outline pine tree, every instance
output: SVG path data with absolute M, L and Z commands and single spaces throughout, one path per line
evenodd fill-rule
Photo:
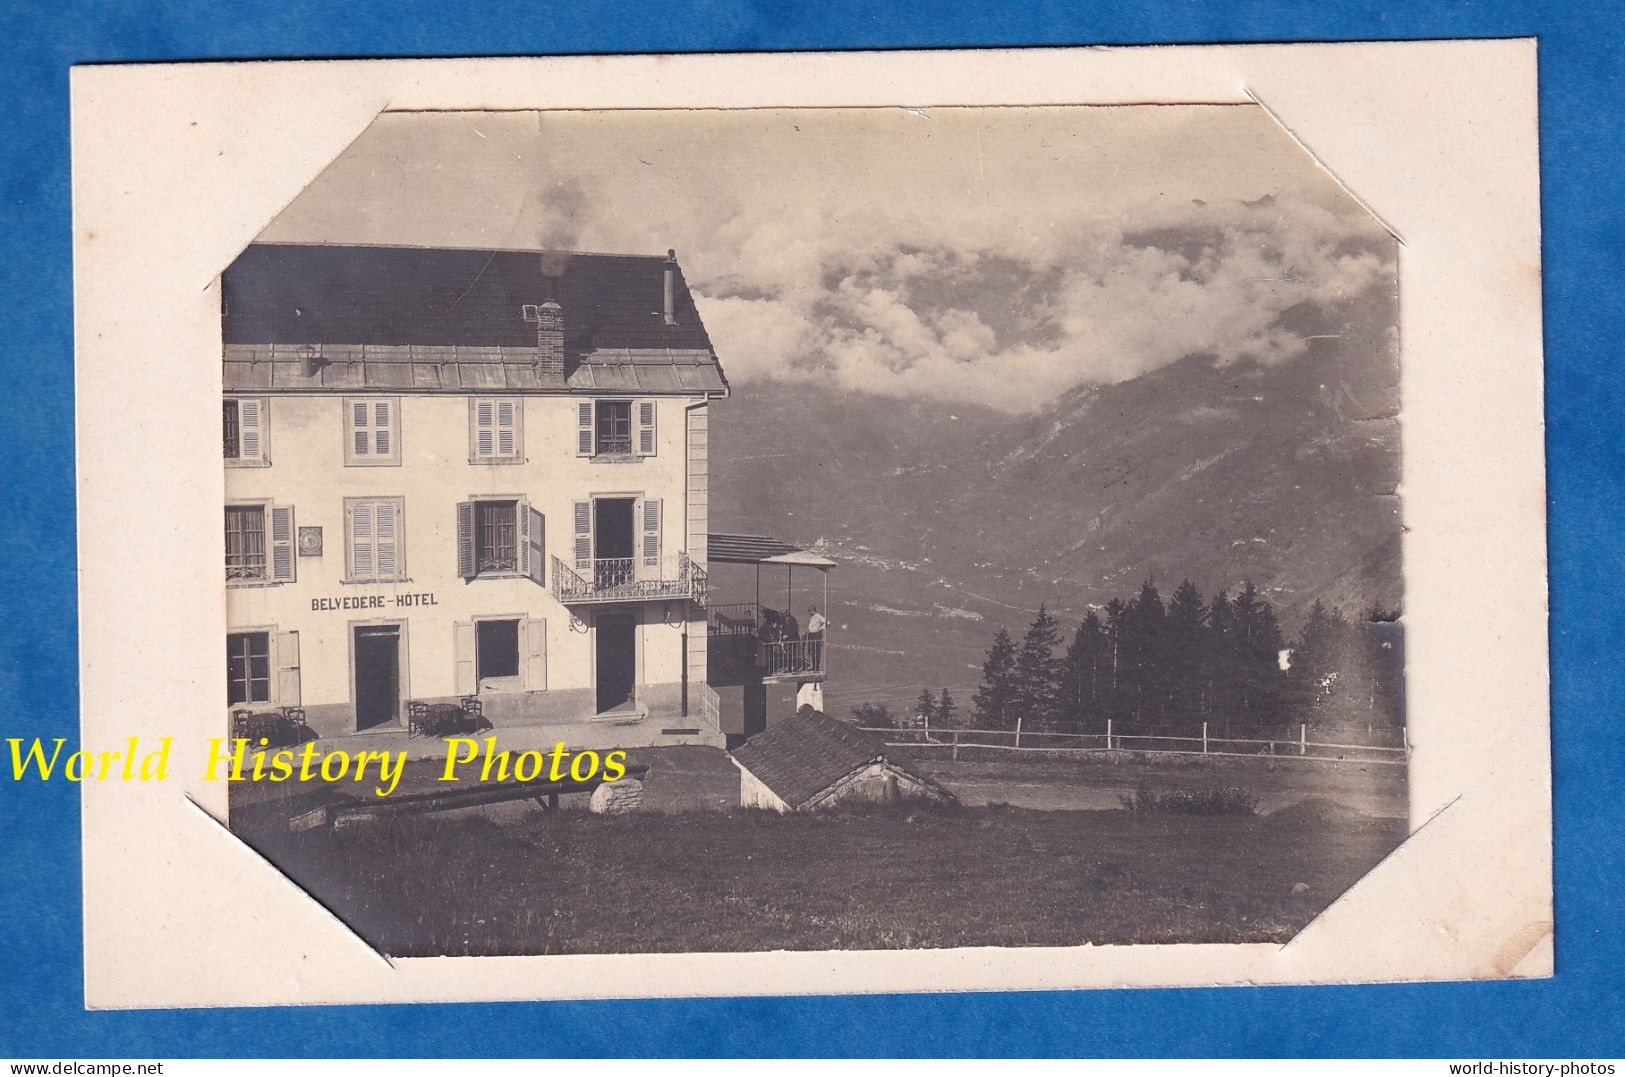
M 1170 718 L 1188 735 L 1206 719 L 1205 664 L 1208 635 L 1205 627 L 1208 613 L 1199 590 L 1186 578 L 1177 588 L 1168 606 L 1164 654 Z
M 1231 604 L 1233 652 L 1237 721 L 1243 731 L 1254 733 L 1275 728 L 1281 723 L 1281 674 L 1279 664 L 1282 639 L 1275 613 L 1268 601 L 1260 597 L 1252 581 L 1246 580 Z
M 983 666 L 982 682 L 973 698 L 973 709 L 978 729 L 1003 729 L 1013 726 L 1015 715 L 1008 712 L 1015 694 L 1016 652 L 1014 644 L 1007 630 L 1001 626 L 995 637 Z
M 1165 626 L 1166 612 L 1159 592 L 1152 579 L 1146 579 L 1136 597 L 1126 608 L 1122 623 L 1123 635 L 1124 680 L 1128 693 L 1127 704 L 1136 726 L 1143 728 L 1161 725 L 1166 709 Z
M 1059 639 L 1058 624 L 1042 604 L 1038 614 L 1025 633 L 1021 647 L 1016 657 L 1015 678 L 1015 696 L 1011 703 L 1012 711 L 1019 714 L 1024 726 L 1034 729 L 1051 728 L 1055 723 L 1058 713 L 1062 668 L 1054 652 Z
M 1210 721 L 1217 721 L 1219 736 L 1229 737 L 1232 731 L 1232 721 L 1239 707 L 1239 650 L 1237 646 L 1233 608 L 1227 592 L 1223 589 L 1216 594 L 1209 607 L 1208 618 L 1208 639 L 1204 672 Z
M 1284 689 L 1284 703 L 1288 720 L 1295 723 L 1314 723 L 1324 718 L 1328 693 L 1333 689 L 1336 679 L 1335 659 L 1338 646 L 1336 625 L 1332 614 L 1318 598 L 1313 604 L 1298 636 L 1292 645 Z
M 937 713 L 940 724 L 943 728 L 953 728 L 957 715 L 957 706 L 947 687 L 941 689 Z
M 923 689 L 921 694 L 916 703 L 916 714 L 913 726 L 917 728 L 922 727 L 928 729 L 934 724 L 940 725 L 937 701 L 929 689 Z
M 1128 606 L 1119 598 L 1114 597 L 1106 605 L 1106 643 L 1108 651 L 1106 669 L 1109 677 L 1101 695 L 1106 717 L 1119 725 L 1131 715 L 1131 691 L 1128 684 L 1125 645 L 1125 624 L 1129 616 Z
M 1109 645 L 1105 628 L 1098 614 L 1091 610 L 1077 628 L 1063 660 L 1061 703 L 1063 719 L 1081 725 L 1102 722 L 1104 718 L 1106 691 L 1109 685 Z

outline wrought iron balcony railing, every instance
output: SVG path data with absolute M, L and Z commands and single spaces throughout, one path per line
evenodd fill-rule
M 687 599 L 702 603 L 706 600 L 707 571 L 681 553 L 667 558 L 615 558 L 578 562 L 574 567 L 556 557 L 552 557 L 552 589 L 561 602 L 574 605 L 583 604 Z

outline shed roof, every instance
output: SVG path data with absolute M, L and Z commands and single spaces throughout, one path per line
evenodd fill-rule
M 731 753 L 736 762 L 771 790 L 792 809 L 800 808 L 832 785 L 862 767 L 885 757 L 887 764 L 930 786 L 937 785 L 893 756 L 881 738 L 805 705 L 788 719 L 752 737 Z
M 786 564 L 826 569 L 836 567 L 836 562 L 826 557 L 767 536 L 725 533 L 712 533 L 708 535 L 707 561 L 734 564 Z

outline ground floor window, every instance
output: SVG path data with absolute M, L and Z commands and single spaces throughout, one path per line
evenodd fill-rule
M 270 641 L 268 632 L 246 632 L 227 634 L 228 705 L 270 702 Z
M 517 678 L 520 673 L 519 639 L 520 633 L 519 620 L 483 620 L 476 623 L 476 651 L 477 677 L 481 682 L 493 678 Z

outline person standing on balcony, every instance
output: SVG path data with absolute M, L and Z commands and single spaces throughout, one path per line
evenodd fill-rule
M 822 648 L 827 621 L 814 604 L 808 608 L 809 618 L 807 625 L 808 659 L 808 668 L 814 671 L 820 671 L 822 667 Z

